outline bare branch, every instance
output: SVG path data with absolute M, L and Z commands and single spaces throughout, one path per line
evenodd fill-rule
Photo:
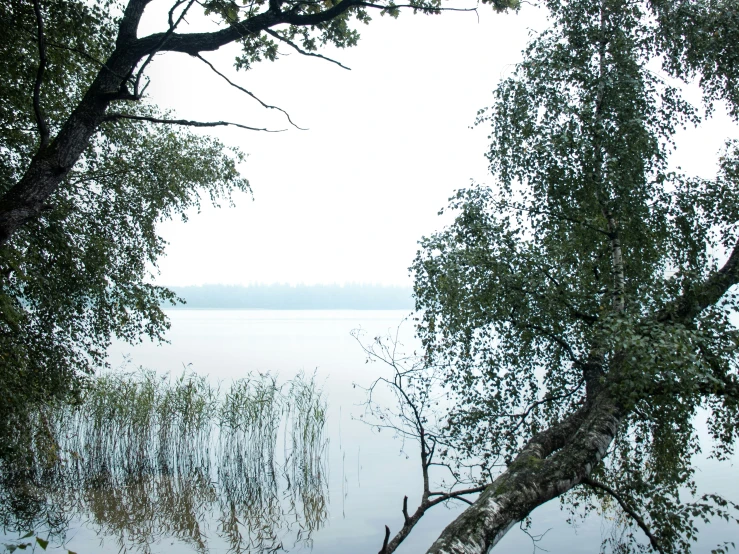
M 250 91 L 233 82 L 225 75 L 219 71 L 207 60 L 197 53 L 196 57 L 209 66 L 211 70 L 233 87 L 243 92 L 255 100 L 266 109 L 274 109 L 284 114 L 291 125 L 300 130 L 308 130 L 299 126 L 293 122 L 289 114 L 283 109 L 277 106 L 267 104 Z
M 316 57 L 328 61 L 337 65 L 346 70 L 350 70 L 352 69 L 333 59 L 315 52 L 307 51 L 301 48 L 296 44 L 288 39 L 282 36 L 278 33 L 269 29 L 265 29 L 265 32 L 278 40 L 287 44 L 293 48 L 302 55 Z
M 220 121 L 214 122 L 205 122 L 177 119 L 169 119 L 159 118 L 129 114 L 115 113 L 105 116 L 104 121 L 114 121 L 122 119 L 141 121 L 145 121 L 154 123 L 178 125 L 184 126 L 199 127 L 234 126 L 248 130 L 268 132 L 272 133 L 285 131 L 287 129 L 273 130 L 262 128 L 257 128 L 231 122 Z
M 528 530 L 528 525 L 530 524 L 530 520 L 528 518 L 520 522 L 519 529 L 530 538 L 534 547 L 534 554 L 537 550 L 541 550 L 545 552 L 550 552 L 543 548 L 539 547 L 537 543 L 542 541 L 545 536 L 551 529 L 550 527 L 546 532 L 535 535 Z
M 33 95 L 33 105 L 40 138 L 39 150 L 45 148 L 49 141 L 49 131 L 45 116 L 40 104 L 40 92 L 45 70 L 47 64 L 45 38 L 44 23 L 39 0 L 34 0 L 33 4 L 37 22 L 37 29 L 39 53 L 39 64 L 35 81 Z
M 601 490 L 616 499 L 623 511 L 627 513 L 638 525 L 649 539 L 653 549 L 663 554 L 665 553 L 658 540 L 652 533 L 647 525 L 638 513 L 629 506 L 619 493 L 607 485 L 587 476 L 582 479 L 582 483 L 586 484 L 593 488 Z
M 162 48 L 184 18 L 186 14 L 195 2 L 195 0 L 190 0 L 176 21 L 173 21 L 174 10 L 187 0 L 178 0 L 168 13 L 169 27 L 162 37 L 160 42 L 149 54 L 146 59 L 137 72 L 134 84 L 134 96 L 139 98 L 143 91 L 139 91 L 140 81 L 144 71 L 154 57 Z
M 433 492 L 429 493 L 429 496 L 437 496 L 439 497 L 429 502 L 429 506 L 433 506 L 451 499 L 460 500 L 469 504 L 473 504 L 462 496 L 464 495 L 475 494 L 483 492 L 488 485 L 488 484 L 470 488 L 448 492 Z
M 385 529 L 385 535 L 382 548 L 381 549 L 378 554 L 389 554 L 387 550 L 388 546 L 388 543 L 390 535 L 390 530 L 388 526 L 386 524 Z
M 185 3 L 188 0 L 177 0 L 168 13 L 168 20 L 169 28 L 173 30 L 176 26 L 176 23 L 174 21 L 174 13 L 178 7 Z M 185 12 L 188 9 L 186 8 Z

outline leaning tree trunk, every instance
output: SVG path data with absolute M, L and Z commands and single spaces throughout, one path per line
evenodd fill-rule
M 481 495 L 476 502 L 447 527 L 429 550 L 427 554 L 487 554 L 515 524 L 522 520 L 537 507 L 571 489 L 582 481 L 603 458 L 614 438 L 623 415 L 622 411 L 607 394 L 602 394 L 596 399 L 568 418 L 533 437 L 507 469 Z

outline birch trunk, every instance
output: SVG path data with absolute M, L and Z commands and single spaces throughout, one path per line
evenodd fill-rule
M 493 548 L 514 525 L 522 520 L 537 507 L 573 488 L 581 482 L 603 458 L 614 438 L 623 415 L 620 408 L 604 393 L 589 405 L 559 424 L 535 436 L 508 467 L 481 495 L 476 502 L 447 527 L 429 550 L 427 554 L 484 554 L 490 552 Z

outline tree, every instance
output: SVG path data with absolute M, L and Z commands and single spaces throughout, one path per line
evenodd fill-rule
M 738 333 L 730 318 L 737 308 L 735 286 L 739 281 L 739 142 L 729 141 L 719 161 L 720 171 L 714 180 L 692 178 L 669 170 L 668 161 L 676 129 L 699 121 L 700 111 L 683 100 L 673 78 L 698 78 L 709 113 L 720 99 L 735 119 L 739 113 L 737 71 L 739 28 L 734 3 L 719 0 L 632 2 L 620 0 L 549 0 L 552 27 L 532 41 L 515 73 L 497 87 L 494 107 L 479 114 L 479 124 L 491 124 L 490 168 L 500 183 L 496 191 L 478 185 L 458 192 L 449 205 L 457 216 L 449 227 L 423 240 L 413 265 L 420 333 L 429 367 L 442 368 L 450 400 L 447 434 L 459 457 L 475 459 L 495 475 L 477 501 L 445 529 L 429 553 L 485 553 L 538 506 L 563 494 L 573 505 L 600 501 L 615 512 L 627 533 L 611 545 L 614 551 L 687 552 L 696 534 L 695 519 L 736 516 L 733 504 L 716 495 L 696 493 L 691 457 L 702 448 L 694 426 L 698 410 L 707 410 L 712 454 L 722 460 L 733 451 L 739 418 Z M 655 73 L 660 62 L 664 77 Z
M 354 46 L 359 38 L 355 25 L 369 23 L 372 11 L 396 17 L 401 8 L 435 14 L 444 9 L 441 0 L 414 0 L 402 5 L 389 0 L 308 1 L 258 0 L 251 2 L 172 0 L 164 31 L 139 37 L 140 19 L 152 1 L 13 0 L 0 5 L 0 19 L 4 29 L 0 42 L 0 215 L 0 399 L 0 457 L 45 436 L 29 430 L 41 404 L 74 397 L 81 384 L 79 377 L 104 363 L 105 350 L 113 335 L 134 342 L 143 334 L 159 339 L 168 326 L 159 304 L 176 299 L 172 293 L 147 281 L 165 244 L 156 231 L 157 223 L 198 205 L 202 195 L 214 202 L 229 198 L 232 190 L 248 191 L 248 182 L 238 173 L 242 152 L 225 148 L 218 141 L 177 129 L 226 125 L 249 126 L 233 122 L 201 122 L 178 119 L 146 102 L 147 68 L 154 56 L 172 51 L 200 57 L 220 79 L 226 77 L 200 55 L 237 41 L 243 47 L 236 66 L 245 70 L 261 60 L 276 60 L 280 45 L 307 55 L 323 57 L 318 51 L 321 45 Z M 182 33 L 180 27 L 198 9 L 221 24 L 214 32 Z M 516 6 L 501 0 L 484 0 L 498 10 Z

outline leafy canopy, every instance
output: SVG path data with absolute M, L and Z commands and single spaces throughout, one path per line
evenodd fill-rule
M 705 495 L 690 504 L 680 501 L 685 489 L 696 495 L 691 460 L 702 448 L 694 422 L 707 410 L 714 457 L 724 458 L 733 452 L 739 418 L 737 355 L 739 335 L 730 318 L 736 309 L 736 293 L 709 285 L 736 246 L 739 220 L 739 142 L 727 141 L 715 180 L 697 179 L 669 170 L 668 161 L 677 129 L 700 122 L 701 111 L 681 98 L 679 79 L 699 78 L 708 112 L 722 99 L 736 118 L 739 98 L 736 69 L 739 23 L 730 2 L 628 2 L 621 0 L 547 1 L 552 27 L 534 39 L 514 73 L 497 87 L 494 106 L 479 113 L 478 124 L 491 126 L 490 168 L 498 183 L 494 189 L 478 186 L 458 191 L 448 206 L 456 215 L 451 226 L 423 240 L 413 265 L 420 334 L 432 363 L 447 368 L 446 382 L 454 399 L 447 430 L 460 457 L 478 457 L 487 471 L 510 461 L 530 438 L 576 412 L 607 388 L 626 414 L 606 461 L 593 472 L 646 518 L 666 552 L 686 552 L 695 536 L 694 519 L 727 514 L 724 499 Z M 625 552 L 647 549 L 634 535 L 635 521 L 625 517 L 626 534 L 613 543 Z M 573 506 L 603 492 L 580 488 L 569 495 Z
M 408 2 L 348 0 L 338 1 L 255 0 L 251 2 L 170 0 L 162 31 L 144 36 L 138 26 L 150 0 L 11 0 L 0 5 L 0 203 L 0 435 L 0 458 L 45 435 L 32 431 L 29 421 L 41 405 L 74 398 L 85 381 L 80 377 L 105 363 L 105 351 L 113 337 L 137 342 L 144 335 L 160 340 L 169 325 L 159 305 L 176 300 L 173 292 L 150 284 L 165 243 L 156 231 L 158 223 L 199 206 L 202 198 L 216 203 L 250 187 L 238 170 L 245 157 L 240 151 L 224 147 L 219 141 L 173 126 L 157 126 L 163 122 L 200 126 L 234 124 L 230 122 L 194 122 L 178 119 L 146 102 L 147 69 L 154 56 L 176 51 L 196 56 L 234 42 L 242 47 L 235 66 L 245 71 L 261 60 L 276 60 L 279 46 L 313 56 L 324 46 L 351 47 L 359 41 L 358 27 L 370 22 L 372 12 L 396 17 L 402 9 L 434 15 L 451 6 L 441 0 L 412 0 Z M 216 24 L 216 31 L 201 33 L 183 31 L 185 21 L 199 11 Z M 518 0 L 482 0 L 498 11 L 518 7 Z
M 29 443 L 27 420 L 39 402 L 51 403 L 79 390 L 81 375 L 105 364 L 105 350 L 113 336 L 136 342 L 142 334 L 160 340 L 169 325 L 159 305 L 176 300 L 171 291 L 149 284 L 165 245 L 156 228 L 157 224 L 200 204 L 202 196 L 215 202 L 237 190 L 248 191 L 248 183 L 237 171 L 244 154 L 225 147 L 216 140 L 184 131 L 137 122 L 121 121 L 103 125 L 57 191 L 49 199 L 41 216 L 28 222 L 0 252 L 0 362 L 3 368 L 0 383 L 0 454 L 8 454 Z M 116 23 L 109 13 L 110 5 L 91 5 L 81 2 L 60 1 L 45 3 L 48 66 L 42 89 L 44 111 L 52 133 L 59 129 L 99 68 L 89 58 L 102 59 L 114 43 Z M 33 42 L 35 22 L 32 4 L 17 1 L 0 6 L 0 19 L 5 30 L 0 40 L 0 193 L 5 193 L 22 177 L 39 144 L 31 98 L 38 62 L 38 50 Z M 134 107 L 135 113 L 157 115 L 156 108 L 143 104 Z M 67 46 L 86 53 L 88 57 L 70 53 Z

